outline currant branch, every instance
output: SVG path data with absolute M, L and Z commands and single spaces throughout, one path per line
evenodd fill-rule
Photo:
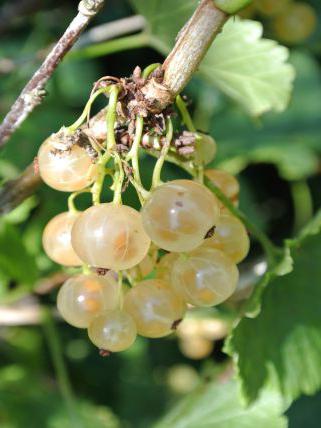
M 26 85 L 14 103 L 0 126 L 0 147 L 4 145 L 13 133 L 14 133 L 33 110 L 37 106 L 41 103 L 45 95 L 45 86 L 52 74 L 66 54 L 74 44 L 91 19 L 97 14 L 103 5 L 104 0 L 82 0 L 78 6 L 78 13 L 57 43 L 48 55 L 40 67 L 35 73 Z

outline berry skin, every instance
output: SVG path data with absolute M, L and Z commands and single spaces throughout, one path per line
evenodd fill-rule
M 222 251 L 210 248 L 201 248 L 179 259 L 174 263 L 172 271 L 172 284 L 178 294 L 183 297 L 185 301 L 193 305 L 203 307 L 208 307 L 220 304 L 234 293 L 238 280 L 238 270 L 235 264 Z
M 240 188 L 239 184 L 236 178 L 232 175 L 228 173 L 223 170 L 215 169 L 209 169 L 205 171 L 205 174 L 209 180 L 223 192 L 225 196 L 231 200 L 236 206 L 238 203 Z
M 142 217 L 144 228 L 154 243 L 159 247 L 168 251 L 178 252 L 185 251 L 190 251 L 201 245 L 207 232 L 216 224 L 219 216 L 219 203 L 215 197 L 205 186 L 190 180 L 175 180 L 166 183 L 156 188 L 142 208 Z
M 215 140 L 209 135 L 198 132 L 197 135 L 202 138 L 200 138 L 196 139 L 195 144 L 195 152 L 194 159 L 195 157 L 195 162 L 201 165 L 206 165 L 210 163 L 215 157 L 217 150 L 217 146 Z
M 80 275 L 70 278 L 63 284 L 58 293 L 57 300 L 58 311 L 65 320 L 67 322 L 75 327 L 82 328 L 87 328 L 92 319 L 103 311 L 115 309 L 118 305 L 119 301 L 119 287 L 111 272 L 106 275 L 99 277 L 95 275 Z
M 73 249 L 71 243 L 71 230 L 75 221 L 78 217 L 78 213 L 64 212 L 52 218 L 46 226 L 43 232 L 42 241 L 44 249 L 49 258 L 59 264 L 66 266 L 78 266 L 82 264 L 82 262 Z
M 161 279 L 168 283 L 172 282 L 171 281 L 171 270 L 174 263 L 179 257 L 179 254 L 175 253 L 167 253 L 161 258 L 156 267 L 156 277 L 157 279 Z
M 182 318 L 186 310 L 186 306 L 182 299 L 168 286 L 166 282 L 156 279 L 141 281 L 125 295 L 124 304 L 124 308 L 133 318 L 136 324 L 138 334 L 146 337 L 155 338 L 163 337 L 172 333 L 176 325 Z
M 128 206 L 122 205 L 115 205 L 112 203 L 105 203 L 99 205 L 90 207 L 79 216 L 74 225 L 72 231 L 72 245 L 75 251 L 84 262 L 92 266 L 103 268 L 111 269 L 115 271 L 129 269 L 141 262 L 147 254 L 150 244 L 150 240 L 143 228 L 140 213 Z
M 205 247 L 218 249 L 224 252 L 235 263 L 240 263 L 248 254 L 250 243 L 248 235 L 243 223 L 234 216 L 225 212 L 223 212 L 220 217 L 218 224 L 216 226 L 214 234 L 211 238 L 205 240 L 203 246 Z
M 47 185 L 59 191 L 71 192 L 83 189 L 91 184 L 95 180 L 97 173 L 97 168 L 84 148 L 80 147 L 76 144 L 68 148 L 56 138 L 56 134 L 52 134 L 41 146 L 38 153 L 38 163 L 40 176 Z
M 118 310 L 108 311 L 103 313 L 93 319 L 88 328 L 88 334 L 91 341 L 99 348 L 112 352 L 119 352 L 128 349 L 134 342 L 136 338 L 136 327 L 133 318 L 125 312 L 117 309 Z
M 275 18 L 273 26 L 276 37 L 283 42 L 291 44 L 295 44 L 300 43 L 307 39 L 315 30 L 317 22 L 316 14 L 313 8 L 308 4 L 299 2 L 295 2 L 288 7 L 285 12 Z

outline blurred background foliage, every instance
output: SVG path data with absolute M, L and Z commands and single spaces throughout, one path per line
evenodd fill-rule
M 88 341 L 84 332 L 59 321 L 47 308 L 54 308 L 56 290 L 40 295 L 34 291 L 45 286 L 44 280 L 61 269 L 44 255 L 41 245 L 42 227 L 56 214 L 66 210 L 66 195 L 42 185 L 38 191 L 0 221 L 0 427 L 7 428 L 27 426 L 34 428 L 94 427 L 159 427 L 198 427 L 225 428 L 262 426 L 272 428 L 285 427 L 287 422 L 282 413 L 286 407 L 275 393 L 267 389 L 257 401 L 248 408 L 242 407 L 229 360 L 222 350 L 223 341 L 236 317 L 237 299 L 222 308 L 192 314 L 177 336 L 161 340 L 145 340 L 140 338 L 129 351 L 104 360 Z M 264 27 L 264 35 L 288 46 L 291 52 L 290 60 L 296 71 L 294 90 L 288 109 L 282 113 L 268 113 L 260 117 L 251 117 L 245 110 L 219 91 L 200 74 L 195 76 L 186 90 L 197 127 L 212 134 L 218 143 L 218 155 L 213 164 L 238 175 L 241 185 L 241 209 L 277 243 L 293 236 L 321 206 L 320 156 L 321 152 L 321 76 L 320 69 L 321 47 L 321 6 L 318 0 L 303 2 L 311 7 L 313 15 L 294 22 L 304 35 L 301 40 L 293 40 L 284 30 L 280 16 L 291 8 L 291 1 L 258 0 L 241 14 L 245 17 L 261 21 Z M 64 124 L 72 123 L 82 110 L 94 81 L 104 75 L 127 76 L 137 64 L 144 67 L 153 62 L 161 62 L 168 43 L 172 43 L 176 29 L 194 7 L 195 1 L 184 2 L 177 16 L 162 20 L 156 2 L 109 0 L 92 25 L 97 25 L 135 14 L 139 11 L 158 18 L 159 49 L 146 47 L 116 52 L 97 55 L 93 45 L 63 62 L 53 76 L 48 87 L 48 96 L 16 133 L 0 154 L 0 177 L 3 182 L 14 177 L 33 160 L 42 141 Z M 39 64 L 45 50 L 63 32 L 75 13 L 75 1 L 28 0 L 0 2 L 0 115 L 4 116 L 25 83 Z M 290 428 L 320 427 L 321 409 L 321 394 L 299 398 L 286 410 Z M 251 253 L 242 269 L 246 283 L 251 268 L 262 256 L 254 238 Z M 169 179 L 184 174 L 168 164 L 163 175 Z M 144 157 L 144 179 L 148 181 L 153 160 Z M 134 206 L 137 202 L 134 194 L 127 192 L 126 201 Z M 275 4 L 288 3 L 284 12 L 280 12 Z M 173 2 L 164 0 L 162 7 L 170 10 Z M 89 205 L 85 195 L 79 203 L 81 208 Z M 167 413 L 182 396 L 184 400 Z M 321 278 L 316 278 L 315 286 L 320 286 Z

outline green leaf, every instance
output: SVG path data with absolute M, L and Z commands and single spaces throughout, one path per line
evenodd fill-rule
M 16 227 L 4 221 L 0 221 L 0 268 L 1 276 L 8 277 L 22 284 L 33 284 L 37 277 L 37 270 L 34 258 L 28 253 L 22 241 L 21 235 Z
M 200 70 L 205 77 L 225 93 L 240 103 L 252 115 L 256 116 L 271 110 L 282 111 L 286 108 L 291 93 L 294 76 L 294 68 L 286 62 L 289 55 L 288 49 L 279 45 L 274 41 L 262 38 L 263 28 L 261 23 L 248 20 L 242 20 L 236 17 L 228 21 L 225 25 L 222 32 L 216 39 L 201 65 Z
M 286 418 L 282 416 L 282 404 L 279 396 L 271 391 L 266 391 L 262 397 L 249 407 L 245 408 L 241 403 L 239 398 L 237 384 L 231 381 L 224 383 L 217 381 L 200 386 L 192 393 L 187 396 L 172 409 L 154 428 L 251 428 L 255 427 L 266 428 L 282 428 L 287 426 Z
M 274 41 L 262 38 L 263 27 L 261 23 L 248 20 L 242 20 L 236 17 L 230 19 L 225 25 L 221 34 L 217 36 L 199 68 L 199 74 L 239 103 L 252 115 L 256 116 L 271 110 L 282 111 L 286 108 L 291 93 L 294 70 L 292 66 L 286 63 L 288 56 L 288 49 L 279 45 Z M 143 0 L 130 0 L 137 11 L 145 16 L 149 24 L 151 35 L 151 42 L 156 48 L 166 55 L 173 45 L 178 32 L 192 14 L 198 3 L 196 0 L 176 0 L 174 4 L 169 0 L 152 0 L 147 2 Z
M 295 399 L 301 394 L 314 394 L 321 386 L 321 320 L 320 313 L 321 291 L 321 265 L 319 261 L 321 250 L 321 211 L 311 223 L 301 233 L 298 239 L 287 242 L 287 247 L 293 260 L 293 270 L 285 276 L 273 278 L 269 285 L 263 291 L 261 311 L 257 317 L 253 319 L 243 318 L 234 330 L 226 346 L 226 351 L 232 356 L 236 362 L 244 396 L 248 402 L 255 401 L 263 387 L 272 381 L 276 383 L 283 396 L 289 399 Z
M 303 179 L 313 174 L 318 170 L 319 158 L 321 151 L 321 112 L 319 106 L 321 95 L 321 83 L 318 65 L 310 56 L 296 52 L 291 57 L 291 63 L 295 66 L 297 77 L 295 82 L 292 100 L 287 110 L 281 114 L 266 114 L 259 124 L 252 121 L 243 113 L 239 110 L 222 106 L 220 111 L 211 120 L 212 127 L 211 132 L 217 141 L 219 146 L 217 157 L 215 161 L 216 166 L 223 167 L 233 173 L 238 173 L 252 163 L 272 163 L 276 165 L 281 176 L 288 180 L 298 180 Z M 229 126 L 233 122 L 233 127 Z

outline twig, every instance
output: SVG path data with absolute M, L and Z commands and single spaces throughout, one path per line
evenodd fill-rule
M 89 30 L 81 36 L 77 42 L 74 47 L 75 50 L 94 43 L 98 43 L 104 41 L 112 39 L 119 36 L 127 34 L 136 32 L 144 29 L 146 25 L 146 21 L 144 17 L 140 15 L 135 15 L 120 19 L 97 26 L 96 26 Z
M 0 190 L 0 215 L 8 213 L 12 210 L 28 197 L 34 193 L 41 181 L 39 174 L 35 172 L 33 163 L 26 168 L 26 169 L 18 178 L 8 181 L 4 185 Z
M 192 16 L 182 29 L 179 34 L 174 47 L 163 63 L 164 78 L 161 86 L 156 79 L 151 79 L 143 89 L 143 93 L 151 105 L 154 106 L 156 112 L 161 111 L 174 100 L 177 95 L 183 90 L 202 60 L 215 37 L 221 30 L 228 17 L 228 15 L 215 7 L 213 0 L 202 0 Z
M 46 58 L 43 63 L 24 88 L 6 116 L 0 127 L 0 147 L 4 145 L 9 138 L 33 110 L 36 106 L 40 104 L 45 94 L 44 88 L 56 68 L 65 55 L 71 48 L 91 19 L 98 13 L 105 0 L 82 0 L 78 6 L 78 13 L 57 43 L 53 48 Z

